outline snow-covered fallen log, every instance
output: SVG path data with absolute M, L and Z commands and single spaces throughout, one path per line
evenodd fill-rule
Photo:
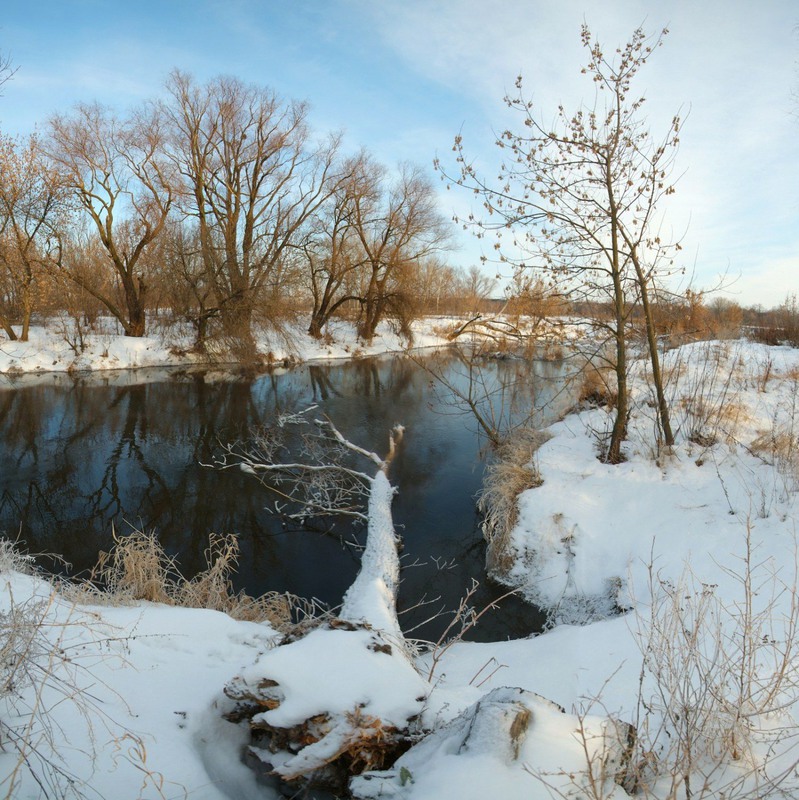
M 622 798 L 627 796 L 617 783 L 623 781 L 630 727 L 612 720 L 565 715 L 560 707 L 538 695 L 515 688 L 495 689 L 474 703 L 475 690 L 443 700 L 430 697 L 435 685 L 416 669 L 397 619 L 396 600 L 399 577 L 399 561 L 391 508 L 394 491 L 387 474 L 402 429 L 392 432 L 390 454 L 385 460 L 348 442 L 329 422 L 320 423 L 328 435 L 377 466 L 374 476 L 356 473 L 368 488 L 366 521 L 368 534 L 360 571 L 346 593 L 339 615 L 298 638 L 288 638 L 226 684 L 228 720 L 249 725 L 250 737 L 246 760 L 261 776 L 280 790 L 302 791 L 304 786 L 359 798 L 396 797 L 421 798 L 499 796 L 504 798 L 546 796 L 551 788 L 565 796 L 584 794 L 589 781 L 602 781 L 604 798 Z M 244 467 L 253 474 L 276 471 L 280 465 L 247 461 Z M 500 782 L 499 789 L 486 784 L 487 776 Z M 601 777 L 592 773 L 601 766 Z M 299 466 L 291 464 L 295 477 Z
M 291 639 L 262 655 L 255 664 L 228 683 L 224 692 L 232 702 L 226 717 L 234 722 L 247 720 L 251 731 L 250 762 L 264 774 L 280 780 L 320 786 L 337 792 L 345 789 L 351 775 L 389 765 L 410 746 L 429 687 L 412 662 L 396 615 L 396 598 L 399 579 L 399 561 L 391 508 L 394 491 L 387 472 L 402 434 L 401 426 L 392 430 L 388 457 L 382 458 L 347 441 L 330 422 L 317 422 L 321 429 L 342 446 L 370 460 L 377 468 L 374 476 L 354 473 L 368 488 L 367 514 L 367 540 L 359 573 L 346 593 L 339 616 L 326 622 L 299 639 Z M 255 474 L 279 471 L 280 464 L 262 464 L 251 458 L 241 462 L 246 471 Z M 293 474 L 301 474 L 303 465 L 291 464 Z M 309 470 L 318 475 L 318 463 Z
M 368 503 L 368 530 L 366 547 L 362 555 L 360 571 L 345 595 L 339 615 L 339 619 L 367 624 L 402 643 L 403 637 L 397 618 L 396 601 L 399 578 L 398 544 L 391 511 L 392 498 L 395 490 L 389 481 L 386 472 L 381 468 L 377 472 L 372 482 Z

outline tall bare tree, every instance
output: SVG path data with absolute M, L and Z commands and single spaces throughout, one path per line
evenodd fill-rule
M 446 248 L 449 242 L 448 227 L 438 209 L 433 185 L 417 166 L 402 164 L 395 179 L 391 180 L 384 167 L 365 156 L 361 161 L 353 185 L 351 220 L 364 255 L 364 283 L 361 296 L 361 320 L 358 333 L 366 340 L 372 339 L 379 323 L 393 307 L 395 311 L 400 311 L 409 298 L 409 289 L 403 279 L 409 270 L 418 266 L 421 261 Z
M 11 340 L 18 338 L 11 324 L 18 319 L 21 324 L 20 340 L 27 341 L 31 319 L 37 300 L 43 291 L 47 276 L 62 260 L 62 232 L 67 216 L 67 205 L 63 188 L 41 148 L 39 139 L 34 135 L 25 140 L 16 140 L 9 137 L 0 138 L 0 267 L 4 291 L 0 311 L 0 324 Z
M 594 101 L 569 114 L 561 104 L 552 125 L 544 122 L 523 91 L 521 76 L 516 81 L 516 94 L 506 98 L 507 105 L 521 116 L 521 130 L 505 130 L 496 141 L 506 154 L 497 185 L 481 177 L 465 154 L 461 135 L 454 141 L 458 167 L 454 180 L 478 193 L 489 216 L 483 220 L 466 220 L 482 232 L 493 228 L 501 237 L 498 245 L 504 259 L 525 267 L 531 262 L 557 279 L 563 291 L 586 300 L 609 299 L 614 311 L 607 328 L 616 351 L 612 360 L 617 384 L 615 419 L 605 457 L 612 464 L 621 460 L 629 407 L 627 384 L 628 355 L 627 348 L 631 311 L 639 304 L 643 311 L 662 436 L 666 446 L 674 441 L 664 392 L 650 299 L 659 278 L 670 269 L 679 244 L 662 239 L 661 201 L 675 190 L 671 175 L 682 119 L 674 115 L 665 134 L 657 141 L 649 131 L 643 114 L 644 96 L 632 93 L 632 83 L 668 31 L 651 38 L 638 28 L 627 43 L 608 58 L 586 25 L 582 27 L 582 42 L 589 60 L 582 71 L 592 82 Z
M 71 278 L 101 302 L 119 322 L 127 336 L 145 335 L 147 285 L 144 254 L 163 230 L 172 202 L 173 191 L 168 164 L 162 156 L 162 127 L 159 116 L 151 109 L 141 111 L 121 120 L 99 104 L 77 106 L 70 116 L 56 116 L 51 119 L 48 148 L 64 183 L 72 192 L 78 205 L 90 219 L 114 274 L 116 291 L 110 292 L 83 270 L 66 268 Z
M 324 327 L 342 306 L 348 303 L 360 302 L 357 274 L 364 266 L 365 258 L 354 222 L 354 207 L 361 185 L 360 176 L 365 155 L 361 154 L 344 166 L 343 173 L 346 177 L 340 181 L 330 197 L 314 216 L 301 247 L 306 264 L 306 278 L 311 294 L 313 305 L 308 333 L 316 338 L 320 337 Z
M 479 311 L 482 304 L 488 300 L 497 287 L 497 278 L 484 272 L 477 265 L 473 265 L 460 275 L 460 292 L 463 305 L 462 312 L 470 313 Z
M 279 274 L 280 267 L 308 219 L 327 198 L 338 180 L 334 170 L 339 139 L 334 136 L 319 144 L 312 139 L 306 123 L 307 107 L 300 103 L 286 103 L 268 89 L 247 85 L 234 78 L 217 78 L 204 85 L 197 84 L 191 76 L 175 70 L 166 85 L 171 99 L 162 105 L 162 112 L 170 127 L 170 154 L 181 178 L 179 203 L 184 215 L 196 222 L 203 268 L 215 294 L 215 304 L 228 332 L 245 341 L 251 340 L 251 324 L 256 306 Z

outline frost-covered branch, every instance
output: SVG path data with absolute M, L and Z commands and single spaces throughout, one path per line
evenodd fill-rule
M 376 465 L 383 474 L 387 471 L 403 433 L 403 427 L 398 425 L 390 432 L 388 453 L 385 458 L 350 441 L 327 419 L 314 419 L 315 432 L 303 436 L 302 458 L 283 461 L 279 458 L 286 450 L 283 440 L 284 431 L 292 425 L 307 424 L 306 413 L 316 407 L 311 407 L 304 412 L 281 416 L 276 427 L 260 431 L 249 443 L 236 442 L 224 445 L 222 454 L 214 460 L 212 467 L 222 470 L 235 468 L 255 477 L 267 488 L 286 502 L 275 501 L 275 511 L 285 518 L 303 521 L 310 517 L 331 516 L 345 516 L 367 523 L 369 518 L 364 509 L 373 490 L 374 476 L 344 463 L 348 453 L 364 458 Z M 290 503 L 299 507 L 292 510 Z

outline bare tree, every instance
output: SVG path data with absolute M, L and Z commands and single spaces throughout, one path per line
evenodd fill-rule
M 502 259 L 526 268 L 531 261 L 557 280 L 565 294 L 585 300 L 610 300 L 613 318 L 606 324 L 615 352 L 612 360 L 617 386 L 615 421 L 604 458 L 612 464 L 622 460 L 621 446 L 625 437 L 628 412 L 627 347 L 631 311 L 640 304 L 644 315 L 660 425 L 665 445 L 674 443 L 664 391 L 650 300 L 656 281 L 668 270 L 679 247 L 661 237 L 660 201 L 675 190 L 670 175 L 681 129 L 681 117 L 674 116 L 664 137 L 655 141 L 642 116 L 644 97 L 631 94 L 632 82 L 668 31 L 651 38 L 638 28 L 628 43 L 608 59 L 586 25 L 582 27 L 582 41 L 590 59 L 582 71 L 591 78 L 595 94 L 594 103 L 569 113 L 560 105 L 553 125 L 543 122 L 523 92 L 521 76 L 516 81 L 517 93 L 505 101 L 521 117 L 522 131 L 505 130 L 496 141 L 507 155 L 496 185 L 481 177 L 465 154 L 461 135 L 455 138 L 455 147 L 458 169 L 454 181 L 478 193 L 489 216 L 484 220 L 470 218 L 465 224 L 476 226 L 478 233 L 495 230 Z
M 360 300 L 362 312 L 359 334 L 365 339 L 372 340 L 379 323 L 391 309 L 401 310 L 409 295 L 407 287 L 403 287 L 403 275 L 433 254 L 445 248 L 448 243 L 448 232 L 443 218 L 438 210 L 433 186 L 419 168 L 406 164 L 400 166 L 399 173 L 393 182 L 388 182 L 385 169 L 369 158 L 363 158 L 354 185 L 352 222 L 364 254 L 364 283 Z
M 420 303 L 420 309 L 423 313 L 435 315 L 446 313 L 452 313 L 457 310 L 457 301 L 458 285 L 460 281 L 460 271 L 456 268 L 443 262 L 441 256 L 435 255 L 419 261 L 414 270 L 412 280 L 416 290 L 417 299 Z
M 170 155 L 181 177 L 179 205 L 184 214 L 196 223 L 203 268 L 215 294 L 215 306 L 228 331 L 242 341 L 251 342 L 251 324 L 256 305 L 278 275 L 290 247 L 295 244 L 304 224 L 327 198 L 337 182 L 334 167 L 339 138 L 334 136 L 320 144 L 313 142 L 306 123 L 307 107 L 300 103 L 286 103 L 268 89 L 244 84 L 235 78 L 217 78 L 202 87 L 186 74 L 175 70 L 166 84 L 171 98 L 161 109 L 170 127 Z
M 0 52 L 0 91 L 4 85 L 12 79 L 17 70 L 13 65 L 11 57 L 6 53 Z
M 497 278 L 486 274 L 477 265 L 471 265 L 462 275 L 460 280 L 462 301 L 464 305 L 463 312 L 475 312 L 479 311 L 485 300 L 489 299 L 497 284 Z
M 345 303 L 360 302 L 360 296 L 356 289 L 354 274 L 364 266 L 364 257 L 353 221 L 354 207 L 360 184 L 361 156 L 348 164 L 343 171 L 350 177 L 343 180 L 316 216 L 302 245 L 302 249 L 307 265 L 307 278 L 311 291 L 313 306 L 308 334 L 319 339 L 324 327 Z
M 145 332 L 147 283 L 143 267 L 145 263 L 144 254 L 161 233 L 172 203 L 172 189 L 168 168 L 162 156 L 162 128 L 159 118 L 152 110 L 139 112 L 124 120 L 118 119 L 108 110 L 97 104 L 78 106 L 71 116 L 55 116 L 50 123 L 49 150 L 64 183 L 73 193 L 78 205 L 89 217 L 102 245 L 115 278 L 116 292 L 109 292 L 82 272 L 67 268 L 71 278 L 101 302 L 119 322 L 128 336 L 143 336 Z
M 26 140 L 0 139 L 0 268 L 5 289 L 3 306 L 0 312 L 0 323 L 11 340 L 18 338 L 12 327 L 13 317 L 20 318 L 22 328 L 19 338 L 23 341 L 28 340 L 31 317 L 37 301 L 44 290 L 47 274 L 61 262 L 62 250 L 61 229 L 67 213 L 64 192 L 51 166 L 42 152 L 39 139 L 33 136 Z

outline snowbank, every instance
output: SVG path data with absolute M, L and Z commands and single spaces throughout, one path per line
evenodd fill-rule
M 208 359 L 191 352 L 191 335 L 177 327 L 166 329 L 162 334 L 138 338 L 107 332 L 114 328 L 110 320 L 102 319 L 97 329 L 86 334 L 83 349 L 55 323 L 45 327 L 32 325 L 28 342 L 3 340 L 0 344 L 0 374 L 11 378 L 30 373 L 123 370 L 145 367 L 183 367 L 208 363 Z M 281 332 L 263 332 L 256 337 L 257 350 L 270 362 L 278 364 L 288 361 L 335 360 L 402 351 L 408 348 L 408 342 L 391 330 L 388 325 L 381 325 L 371 344 L 358 339 L 353 324 L 337 320 L 328 326 L 327 335 L 323 340 L 312 339 L 299 325 L 291 325 Z M 428 318 L 413 325 L 414 347 L 426 347 L 446 344 L 445 337 L 435 331 L 446 326 L 448 320 Z M 220 354 L 211 362 L 225 362 L 224 354 Z
M 558 622 L 582 622 L 607 616 L 616 609 L 630 607 L 646 596 L 650 567 L 661 577 L 678 578 L 688 560 L 698 576 L 715 583 L 722 579 L 724 569 L 735 569 L 748 530 L 768 544 L 768 553 L 778 564 L 790 563 L 795 546 L 794 527 L 789 521 L 794 508 L 799 454 L 799 407 L 795 404 L 799 371 L 799 351 L 740 342 L 705 342 L 670 352 L 665 365 L 679 379 L 670 385 L 678 442 L 670 452 L 654 453 L 654 413 L 640 379 L 633 385 L 637 404 L 622 465 L 608 465 L 597 460 L 598 435 L 610 429 L 610 414 L 599 408 L 573 415 L 548 429 L 552 437 L 537 450 L 536 463 L 544 484 L 523 493 L 518 499 L 519 519 L 511 535 L 511 558 L 514 565 L 502 579 L 521 588 L 530 601 L 552 610 Z
M 612 467 L 596 461 L 596 437 L 609 421 L 603 409 L 587 410 L 557 423 L 536 457 L 544 484 L 522 495 L 512 540 L 514 568 L 504 577 L 552 609 L 556 620 L 590 622 L 582 625 L 560 624 L 535 639 L 454 646 L 440 657 L 432 683 L 422 680 L 431 667 L 431 654 L 418 656 L 417 669 L 370 630 L 319 630 L 294 645 L 304 653 L 302 673 L 282 656 L 269 626 L 236 622 L 218 613 L 143 605 L 128 608 L 76 607 L 52 595 L 49 584 L 5 570 L 0 595 L 7 624 L 13 609 L 41 601 L 41 633 L 51 645 L 40 650 L 50 688 L 36 692 L 36 681 L 21 682 L 3 697 L 2 724 L 17 729 L 31 719 L 39 753 L 102 796 L 188 796 L 211 800 L 278 796 L 238 760 L 247 732 L 220 717 L 226 701 L 221 692 L 234 676 L 262 675 L 258 660 L 294 690 L 286 702 L 262 709 L 265 721 L 287 726 L 320 710 L 362 714 L 364 719 L 402 726 L 415 716 L 420 741 L 389 768 L 368 772 L 352 784 L 356 797 L 545 799 L 555 795 L 616 798 L 686 796 L 685 775 L 693 775 L 696 796 L 707 779 L 711 796 L 761 797 L 799 790 L 797 728 L 793 715 L 799 676 L 795 624 L 797 620 L 795 514 L 799 353 L 740 342 L 697 345 L 667 354 L 678 441 L 672 452 L 655 453 L 650 443 L 654 416 L 643 382 L 634 382 L 636 403 L 625 463 Z M 36 780 L 14 769 L 13 747 L 0 756 L 0 778 L 21 780 L 18 796 L 37 796 Z M 637 723 L 640 746 L 634 744 L 627 723 Z M 630 613 L 606 618 L 618 606 Z

